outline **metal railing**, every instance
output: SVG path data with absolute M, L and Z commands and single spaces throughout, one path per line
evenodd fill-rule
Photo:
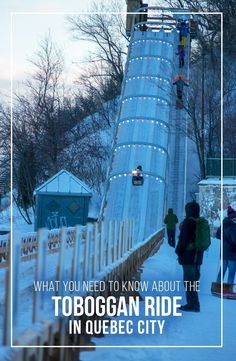
M 209 177 L 220 177 L 221 175 L 221 158 L 207 158 L 206 171 L 206 176 Z M 223 176 L 226 177 L 236 177 L 236 158 L 224 158 L 223 161 Z

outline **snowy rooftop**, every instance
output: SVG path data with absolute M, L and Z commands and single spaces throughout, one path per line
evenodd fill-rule
M 36 189 L 34 193 L 36 194 L 43 193 L 62 193 L 83 194 L 92 195 L 92 192 L 88 186 L 83 182 L 72 174 L 65 170 L 62 170 L 56 174 Z
M 202 185 L 221 185 L 221 178 L 219 177 L 209 177 L 209 178 L 201 180 L 198 184 L 201 186 Z M 236 178 L 234 177 L 224 177 L 223 180 L 223 185 L 235 185 L 236 187 Z

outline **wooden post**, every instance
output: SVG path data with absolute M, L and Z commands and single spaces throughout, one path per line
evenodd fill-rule
M 85 282 L 88 278 L 88 272 L 87 274 L 88 268 L 88 264 L 89 256 L 88 258 L 89 252 L 89 231 L 87 226 L 86 228 L 86 237 L 84 243 L 84 257 L 83 274 L 83 280 L 85 280 Z
M 126 222 L 126 253 L 129 249 L 129 219 L 127 219 Z
M 131 234 L 131 249 L 134 245 L 134 241 L 135 237 L 134 231 L 134 227 L 135 223 L 134 225 L 134 219 L 132 219 Z
M 131 221 L 132 220 L 128 219 L 128 246 L 127 250 L 129 251 L 131 247 Z
M 4 320 L 3 339 L 3 345 L 5 346 L 9 346 L 11 343 L 11 304 L 10 300 L 11 296 L 11 289 L 10 284 L 11 280 L 10 275 L 10 270 L 8 269 L 6 270 L 5 279 L 5 297 L 4 316 Z M 9 243 L 9 248 L 10 246 L 10 241 Z
M 132 227 L 133 221 L 131 218 L 129 221 L 129 249 L 132 249 Z
M 47 251 L 48 239 L 48 230 L 44 228 L 45 229 L 39 229 L 37 233 L 37 244 L 38 246 L 36 263 L 35 272 L 35 282 L 40 281 L 44 281 L 46 278 L 45 271 L 46 273 L 46 266 L 45 268 L 46 262 Z M 41 312 L 43 310 L 44 300 L 44 293 L 43 291 L 39 292 L 34 290 L 33 293 L 33 301 L 32 322 L 34 323 L 40 320 Z
M 64 279 L 65 258 L 66 254 L 66 228 L 64 227 L 62 227 L 60 231 L 60 236 L 59 234 L 60 240 L 60 249 L 58 267 L 58 275 L 57 279 L 60 281 L 59 284 L 59 295 L 63 297 L 64 292 L 64 288 L 60 286 L 62 282 Z
M 94 225 L 93 223 L 91 232 L 92 236 L 91 251 L 91 277 L 94 278 L 95 274 L 95 253 L 96 255 L 95 248 L 95 223 Z
M 99 227 L 98 240 L 99 251 L 98 254 L 99 252 L 98 263 L 98 269 L 100 273 L 101 271 L 101 260 L 102 244 L 102 238 L 101 231 L 102 233 L 101 224 L 100 222 L 98 229 Z
M 127 219 L 126 222 L 126 253 L 129 249 L 129 219 Z
M 104 267 L 104 252 L 105 236 L 105 231 L 104 222 L 101 222 L 101 226 L 100 241 L 100 271 L 102 271 Z
M 11 248 L 13 252 L 12 256 L 13 260 L 13 269 L 12 282 L 13 280 L 12 289 L 13 287 L 12 294 L 12 311 L 13 311 L 12 315 L 13 321 L 12 319 L 13 329 L 13 336 L 14 334 L 14 328 L 15 330 L 18 324 L 18 319 L 19 299 L 19 286 L 20 280 L 19 275 L 20 277 L 19 269 L 21 253 L 21 237 L 20 233 L 16 232 L 12 235 L 14 236 L 12 244 L 12 248 Z
M 118 236 L 118 223 L 116 219 L 114 222 L 114 235 L 113 250 L 113 261 L 114 263 L 117 259 L 117 252 L 118 238 L 117 240 Z
M 128 219 L 128 233 L 127 231 L 128 235 L 127 236 L 128 240 L 128 244 L 127 249 L 129 251 L 131 247 L 130 240 L 131 236 L 130 235 L 131 231 L 130 233 L 131 227 L 131 221 L 132 220 Z
M 104 225 L 104 254 L 105 252 L 104 257 L 104 262 L 106 267 L 108 264 L 108 250 L 109 234 L 110 222 L 109 222 L 107 223 L 106 224 L 106 228 L 105 226 L 105 222 Z
M 94 228 L 94 275 L 95 277 L 98 272 L 99 268 L 99 238 L 98 227 L 98 223 L 95 223 Z
M 3 333 L 3 337 L 2 342 L 3 340 L 3 346 L 9 346 L 11 343 L 11 273 L 12 269 L 11 258 L 12 246 L 11 248 L 12 240 L 13 239 L 9 238 L 7 243 L 5 255 L 6 258 L 7 256 L 6 262 L 8 262 L 8 269 L 6 270 L 5 279 L 5 299 L 4 316 Z
M 126 253 L 128 249 L 128 220 L 126 220 L 128 219 L 124 220 L 124 253 Z
M 79 263 L 80 259 L 81 243 L 81 226 L 78 226 L 78 224 L 75 228 L 75 242 L 73 259 L 72 276 L 72 280 L 74 281 L 78 281 L 79 279 Z
M 60 356 L 59 360 L 62 361 L 66 360 L 65 359 L 65 352 L 66 348 L 62 346 L 65 346 L 66 335 L 65 324 L 66 320 L 65 322 L 65 317 L 62 317 L 60 321 L 60 331 L 59 329 L 60 335 Z
M 127 236 L 126 238 L 127 232 L 127 227 L 126 220 L 124 220 L 123 223 L 123 254 L 127 253 L 126 252 L 126 248 Z
M 119 244 L 119 257 L 120 259 L 123 255 L 123 223 L 124 222 L 120 221 L 119 226 L 119 242 L 118 240 Z
M 112 241 L 111 252 L 111 262 L 114 263 L 115 259 L 114 255 L 115 249 L 115 220 L 113 220 L 112 223 L 112 230 L 111 237 Z
M 113 234 L 114 228 L 113 221 L 111 221 L 109 222 L 108 239 L 108 243 L 107 241 L 108 247 L 108 263 L 106 264 L 110 265 L 112 262 L 112 252 L 114 240 Z
M 87 227 L 87 256 L 86 254 L 87 260 L 87 279 L 90 280 L 91 280 L 92 274 L 92 229 L 91 224 L 88 224 Z

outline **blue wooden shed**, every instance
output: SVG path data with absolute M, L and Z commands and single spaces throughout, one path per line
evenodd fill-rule
M 85 225 L 87 221 L 89 204 L 92 193 L 88 186 L 83 182 L 72 174 L 65 170 L 62 170 L 56 174 L 40 186 L 35 190 L 36 202 L 35 230 L 44 227 L 51 229 L 66 226 Z

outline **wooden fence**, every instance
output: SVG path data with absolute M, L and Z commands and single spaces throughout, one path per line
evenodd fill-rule
M 78 236 L 83 243 L 86 239 L 86 245 L 92 243 L 95 248 L 99 247 L 99 253 L 100 257 L 99 264 L 99 269 L 100 271 L 103 263 L 108 264 L 115 261 L 123 255 L 125 251 L 132 247 L 133 243 L 133 231 L 134 223 L 131 219 L 125 221 L 110 221 L 106 229 L 104 223 L 89 224 L 85 227 L 81 226 L 58 229 L 49 231 L 40 229 L 36 234 L 36 232 L 20 235 L 20 247 L 19 251 L 20 261 L 28 261 L 37 258 L 37 255 L 42 236 L 46 232 L 47 241 L 46 248 L 47 254 L 58 252 L 60 252 L 62 233 L 65 238 L 66 247 L 74 247 Z M 10 240 L 10 234 L 0 237 L 0 268 L 5 268 L 9 266 L 9 258 L 10 254 L 9 250 Z M 15 239 L 13 239 L 13 243 L 15 244 Z
M 11 276 L 13 281 L 12 294 L 12 308 L 13 344 L 21 346 L 32 345 L 52 345 L 56 343 L 55 335 L 60 333 L 60 339 L 59 344 L 65 345 L 69 342 L 65 335 L 61 335 L 61 322 L 66 322 L 60 319 L 49 320 L 46 313 L 48 305 L 42 292 L 33 292 L 31 283 L 32 306 L 26 316 L 31 320 L 30 333 L 27 328 L 23 330 L 18 328 L 22 323 L 21 319 L 20 302 L 22 290 L 21 286 L 22 276 L 19 265 L 23 266 L 24 274 L 28 264 L 34 269 L 33 280 L 51 279 L 59 281 L 66 279 L 75 281 L 119 279 L 128 279 L 134 270 L 138 268 L 161 243 L 164 235 L 163 230 L 157 232 L 144 242 L 135 245 L 134 224 L 133 219 L 124 221 L 111 221 L 107 226 L 103 223 L 88 224 L 86 227 L 80 226 L 51 231 L 42 228 L 36 233 L 21 236 L 13 234 L 12 247 L 12 257 L 10 257 L 10 239 L 0 240 L 1 267 L 6 269 L 5 288 L 5 308 L 3 326 L 3 345 L 10 345 L 11 324 L 10 284 Z M 55 254 L 55 274 L 47 272 L 47 268 Z M 34 329 L 34 325 L 40 324 L 44 331 L 39 333 L 38 328 Z M 13 275 L 10 274 L 10 262 L 12 258 L 13 264 Z M 24 361 L 30 359 L 31 350 L 26 358 L 24 352 Z M 82 342 L 80 338 L 79 345 Z M 72 341 L 78 343 L 78 340 Z

